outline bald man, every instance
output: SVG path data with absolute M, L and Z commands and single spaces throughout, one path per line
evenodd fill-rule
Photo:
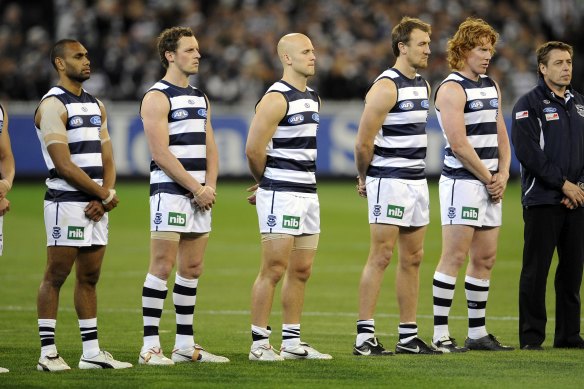
M 315 52 L 309 37 L 296 33 L 287 35 L 280 39 L 277 47 L 278 55 L 283 67 L 283 77 L 270 87 L 256 106 L 256 113 L 251 123 L 246 146 L 246 153 L 250 170 L 257 184 L 248 190 L 256 192 L 248 198 L 249 203 L 256 206 L 261 237 L 262 257 L 260 270 L 252 289 L 251 328 L 253 342 L 249 355 L 251 361 L 280 361 L 286 359 L 333 359 L 330 355 L 321 353 L 300 339 L 300 324 L 306 282 L 310 276 L 320 232 L 320 212 L 315 180 L 316 136 L 319 120 L 320 99 L 315 91 L 307 86 L 307 79 L 315 73 Z M 282 344 L 279 355 L 271 346 L 269 340 L 271 329 L 268 324 L 275 288 L 282 278 Z

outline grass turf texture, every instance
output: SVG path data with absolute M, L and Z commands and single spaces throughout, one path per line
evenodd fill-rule
M 135 368 L 118 371 L 83 371 L 76 368 L 82 350 L 72 295 L 74 274 L 70 276 L 61 292 L 56 340 L 59 351 L 73 369 L 63 373 L 42 373 L 35 370 L 40 345 L 36 322 L 36 295 L 46 261 L 44 229 L 42 215 L 43 186 L 17 183 L 9 197 L 12 209 L 4 221 L 5 248 L 0 263 L 0 365 L 11 370 L 9 374 L 0 374 L 0 387 L 128 387 L 173 388 L 187 386 L 210 387 L 288 387 L 301 385 L 313 387 L 384 386 L 415 387 L 581 387 L 584 377 L 584 351 L 552 349 L 554 307 L 553 266 L 548 286 L 548 336 L 544 352 L 515 351 L 503 353 L 471 352 L 460 355 L 426 356 L 397 356 L 385 358 L 362 358 L 351 355 L 357 315 L 358 283 L 368 251 L 369 233 L 366 214 L 367 202 L 356 195 L 353 181 L 320 183 L 322 233 L 312 277 L 307 287 L 301 338 L 334 357 L 333 361 L 287 361 L 275 364 L 260 364 L 247 361 L 250 343 L 249 316 L 250 290 L 258 270 L 260 250 L 255 209 L 246 203 L 246 183 L 220 183 L 211 236 L 206 256 L 205 272 L 199 284 L 195 323 L 196 340 L 210 351 L 230 357 L 230 364 L 191 364 L 160 368 L 137 365 L 142 333 L 141 292 L 149 257 L 149 224 L 147 184 L 119 184 L 117 188 L 121 203 L 111 215 L 109 243 L 98 289 L 99 304 L 98 322 L 100 346 L 118 359 L 135 363 Z M 506 195 L 497 263 L 493 273 L 487 313 L 487 328 L 505 343 L 517 346 L 517 301 L 522 245 L 522 222 L 518 184 L 512 183 Z M 424 261 L 421 267 L 418 323 L 420 336 L 428 342 L 432 334 L 432 276 L 439 257 L 441 244 L 437 186 L 434 180 L 431 184 L 431 223 L 426 236 Z M 398 311 L 394 288 L 395 264 L 393 260 L 387 271 L 376 313 L 377 335 L 387 348 L 393 349 L 397 340 Z M 463 278 L 460 273 L 451 314 L 450 333 L 463 344 L 467 326 Z M 170 356 L 175 333 L 172 300 L 169 292 L 161 324 L 161 339 L 166 355 Z M 281 321 L 279 296 L 277 292 L 271 319 L 273 345 L 279 348 Z

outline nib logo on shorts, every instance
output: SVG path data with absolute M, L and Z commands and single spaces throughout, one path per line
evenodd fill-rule
M 404 210 L 405 208 L 400 206 L 394 205 L 389 204 L 387 210 L 387 217 L 398 219 L 402 219 L 404 214 Z
M 68 226 L 67 237 L 67 239 L 72 240 L 84 240 L 84 227 L 74 226 Z
M 282 227 L 285 228 L 294 229 L 298 230 L 299 229 L 300 221 L 300 217 L 295 216 L 283 215 L 283 220 Z
M 169 212 L 168 221 L 168 225 L 179 226 L 185 226 L 186 224 L 186 213 Z
M 479 216 L 478 208 L 468 207 L 462 207 L 462 219 L 471 220 L 478 220 L 478 214 Z

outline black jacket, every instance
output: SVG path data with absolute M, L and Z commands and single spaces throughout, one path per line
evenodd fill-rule
M 518 100 L 513 109 L 512 118 L 512 141 L 516 156 L 521 164 L 522 206 L 559 204 L 564 196 L 561 189 L 566 179 L 573 183 L 584 182 L 584 97 L 568 86 L 571 96 L 566 104 L 563 96 L 557 97 L 540 77 L 538 85 Z

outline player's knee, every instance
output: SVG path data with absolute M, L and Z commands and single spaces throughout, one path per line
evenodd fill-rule
M 197 279 L 202 275 L 204 268 L 203 262 L 198 263 L 184 266 L 180 266 L 180 275 L 188 279 Z
M 285 264 L 281 262 L 273 262 L 268 265 L 264 266 L 260 274 L 261 277 L 267 280 L 274 285 L 278 283 L 281 279 L 285 273 L 287 268 Z
M 423 249 L 421 249 L 414 252 L 405 254 L 402 259 L 401 257 L 400 260 L 400 266 L 406 268 L 419 268 L 421 264 L 423 257 L 424 252 Z
M 496 260 L 496 256 L 493 252 L 492 254 L 488 254 L 483 256 L 476 257 L 471 259 L 472 260 L 475 267 L 479 267 L 485 270 L 491 271 L 495 264 Z
M 77 282 L 82 285 L 84 286 L 95 287 L 97 284 L 99 280 L 100 276 L 100 270 L 95 270 L 93 271 L 88 271 L 77 275 Z
M 386 269 L 390 263 L 393 253 L 393 247 L 386 246 L 375 250 L 371 253 L 368 261 L 370 266 L 372 266 L 377 269 L 382 271 Z
M 44 283 L 54 288 L 60 289 L 60 288 L 64 283 L 68 277 L 70 273 L 70 269 L 50 268 L 46 271 L 44 279 Z
M 307 282 L 311 275 L 312 271 L 312 266 L 310 265 L 306 265 L 308 266 L 304 266 L 296 268 L 295 268 L 293 273 L 295 278 L 300 281 L 303 282 Z

